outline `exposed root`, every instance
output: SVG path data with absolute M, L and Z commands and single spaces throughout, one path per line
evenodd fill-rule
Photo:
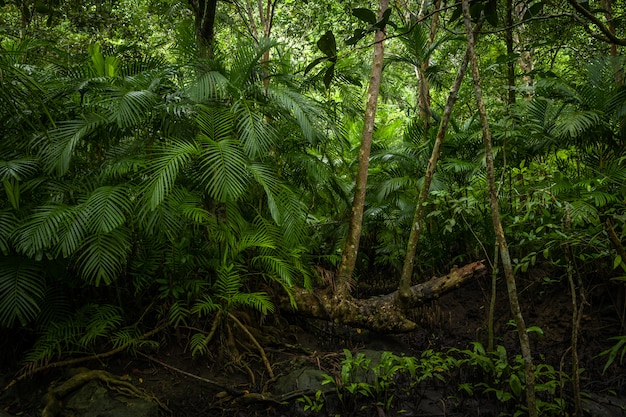
M 124 395 L 148 400 L 157 402 L 161 408 L 168 409 L 155 398 L 147 394 L 141 389 L 136 387 L 126 378 L 116 376 L 108 372 L 101 370 L 86 370 L 77 373 L 67 380 L 59 385 L 51 387 L 45 395 L 43 399 L 44 405 L 42 412 L 42 417 L 56 417 L 60 412 L 62 407 L 60 401 L 70 393 L 89 382 L 95 380 L 105 383 L 107 387 Z
M 239 320 L 232 314 L 228 312 L 228 315 L 241 329 L 248 336 L 259 352 L 260 355 L 271 379 L 275 378 L 275 376 L 270 363 L 267 357 L 263 348 L 260 344 L 243 323 Z
M 186 376 L 194 379 L 217 387 L 225 391 L 232 396 L 240 396 L 246 393 L 243 391 L 237 390 L 231 387 L 225 385 L 213 380 L 196 375 L 175 367 L 157 359 L 149 355 L 145 354 L 141 352 L 137 352 L 137 354 L 166 368 Z

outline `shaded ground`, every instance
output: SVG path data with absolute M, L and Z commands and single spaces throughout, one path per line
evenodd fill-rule
M 416 319 L 424 326 L 421 331 L 394 337 L 368 334 L 357 329 L 349 329 L 309 320 L 277 317 L 267 319 L 256 334 L 262 340 L 275 374 L 280 375 L 306 362 L 329 373 L 337 370 L 343 348 L 356 349 L 394 350 L 417 356 L 425 349 L 445 350 L 451 347 L 466 349 L 476 340 L 486 344 L 486 321 L 490 288 L 488 277 L 469 284 L 414 312 Z M 287 409 L 270 401 L 233 404 L 232 397 L 225 389 L 258 393 L 272 389 L 272 382 L 256 351 L 238 335 L 223 340 L 224 345 L 235 346 L 238 354 L 231 355 L 216 351 L 203 358 L 191 358 L 188 342 L 193 330 L 184 328 L 162 340 L 163 348 L 158 352 L 148 352 L 148 356 L 118 356 L 100 365 L 113 374 L 126 375 L 138 385 L 156 397 L 176 416 L 212 416 L 285 415 Z M 614 365 L 603 376 L 602 371 L 607 357 L 597 358 L 598 354 L 614 344 L 608 338 L 624 333 L 618 311 L 623 311 L 623 294 L 617 285 L 603 283 L 588 288 L 588 302 L 579 344 L 581 367 L 585 368 L 582 381 L 583 391 L 599 396 L 626 397 L 626 373 L 623 367 Z M 527 325 L 540 327 L 544 334 L 532 333 L 533 353 L 557 369 L 569 370 L 571 366 L 569 349 L 571 336 L 571 295 L 564 284 L 544 284 L 541 279 L 525 281 L 522 277 L 519 282 Z M 2 394 L 0 404 L 6 412 L 27 416 L 38 415 L 39 401 L 49 383 L 63 378 L 63 371 L 54 371 L 20 384 L 9 392 Z M 496 343 L 505 346 L 511 356 L 518 352 L 517 336 L 509 322 L 511 318 L 505 291 L 501 287 L 496 312 Z M 435 386 L 424 393 L 426 400 L 436 404 L 439 388 Z M 375 415 L 375 409 L 371 409 L 367 415 Z M 163 408 L 162 415 L 171 415 Z M 90 362 L 89 367 L 99 367 Z M 193 378 L 182 372 L 197 376 Z

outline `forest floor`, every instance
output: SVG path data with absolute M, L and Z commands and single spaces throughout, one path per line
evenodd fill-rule
M 229 347 L 200 358 L 192 358 L 188 342 L 193 329 L 179 328 L 177 334 L 164 336 L 161 350 L 146 355 L 119 355 L 103 363 L 86 365 L 95 368 L 102 368 L 116 375 L 125 375 L 163 404 L 162 415 L 193 417 L 198 416 L 290 416 L 289 410 L 271 401 L 234 402 L 224 388 L 253 393 L 272 391 L 272 380 L 257 351 L 238 334 L 224 335 L 223 345 Z M 274 372 L 278 377 L 305 361 L 329 373 L 336 371 L 345 347 L 354 351 L 365 349 L 389 350 L 417 356 L 426 349 L 445 351 L 450 348 L 468 349 L 475 340 L 486 345 L 486 328 L 490 289 L 489 277 L 485 277 L 469 283 L 428 305 L 416 309 L 415 317 L 424 328 L 410 334 L 393 336 L 375 335 L 360 331 L 292 317 L 268 317 L 255 334 L 263 344 Z M 579 343 L 579 354 L 582 373 L 582 391 L 591 395 L 626 398 L 626 371 L 623 366 L 614 365 L 602 374 L 607 357 L 597 355 L 615 344 L 608 338 L 625 333 L 617 311 L 623 311 L 623 293 L 618 286 L 598 279 L 598 283 L 587 289 L 587 299 Z M 538 277 L 518 280 L 527 325 L 540 327 L 544 333 L 530 332 L 533 354 L 556 369 L 571 370 L 570 350 L 572 321 L 572 298 L 565 283 L 547 283 Z M 21 383 L 0 398 L 0 406 L 11 415 L 38 416 L 41 398 L 50 382 L 63 378 L 61 370 L 34 377 L 29 381 Z M 511 316 L 504 286 L 499 287 L 495 318 L 496 344 L 503 345 L 511 357 L 518 352 L 517 336 L 510 322 Z M 458 413 L 435 412 L 432 406 L 430 413 L 423 411 L 419 415 L 464 415 Z M 473 410 L 465 415 L 491 415 Z M 364 415 L 377 415 L 373 409 Z M 438 398 L 429 398 L 432 403 L 437 403 Z

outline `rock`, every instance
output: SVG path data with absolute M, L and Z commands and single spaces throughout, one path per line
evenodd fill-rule
M 110 391 L 99 382 L 94 380 L 89 382 L 68 397 L 64 407 L 66 414 L 78 417 L 158 417 L 158 406 L 153 402 L 146 399 L 130 397 L 114 392 Z
M 303 368 L 296 369 L 285 375 L 278 378 L 273 387 L 274 394 L 279 395 L 286 394 L 297 391 L 309 391 L 314 393 L 319 389 L 323 389 L 322 382 L 324 379 L 325 372 L 314 368 L 305 367 Z

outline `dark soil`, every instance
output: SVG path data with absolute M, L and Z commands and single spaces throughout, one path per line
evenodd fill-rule
M 288 409 L 271 401 L 234 402 L 234 392 L 258 393 L 272 391 L 272 381 L 257 352 L 243 335 L 234 330 L 231 339 L 225 336 L 221 346 L 236 346 L 234 350 L 218 349 L 201 358 L 192 358 L 188 342 L 193 329 L 180 328 L 177 334 L 163 336 L 161 349 L 157 352 L 145 352 L 148 356 L 127 354 L 118 356 L 105 363 L 91 363 L 86 365 L 120 375 L 127 375 L 138 385 L 157 398 L 176 416 L 280 416 L 289 414 Z M 276 375 L 287 372 L 300 363 L 307 362 L 330 373 L 336 371 L 344 348 L 353 349 L 393 350 L 417 356 L 426 349 L 445 350 L 451 348 L 468 349 L 475 340 L 487 345 L 486 325 L 490 290 L 489 278 L 485 277 L 468 284 L 430 304 L 414 310 L 414 318 L 423 326 L 422 330 L 409 334 L 392 336 L 374 335 L 359 329 L 350 329 L 295 317 L 268 316 L 261 325 L 258 319 L 247 318 L 246 322 L 256 329 L 256 335 L 263 344 Z M 623 287 L 598 279 L 598 283 L 587 288 L 587 301 L 579 342 L 579 355 L 582 369 L 582 390 L 594 396 L 626 397 L 626 370 L 616 363 L 603 374 L 606 356 L 598 357 L 599 353 L 614 345 L 610 337 L 624 334 L 622 315 L 624 303 Z M 567 372 L 571 369 L 572 301 L 568 286 L 563 283 L 547 283 L 539 276 L 535 278 L 520 278 L 518 283 L 527 325 L 540 327 L 544 333 L 530 332 L 533 352 L 537 360 Z M 49 383 L 64 378 L 63 369 L 37 376 L 14 387 L 0 396 L 0 404 L 6 413 L 24 416 L 39 416 L 40 400 Z M 511 319 L 505 287 L 498 290 L 495 327 L 496 343 L 504 346 L 511 357 L 518 353 L 518 340 Z M 6 374 L 0 383 L 6 383 L 13 376 Z M 438 396 L 435 387 L 427 396 Z M 373 407 L 365 415 L 377 415 Z M 446 415 L 442 412 L 420 415 Z M 468 411 L 466 415 L 477 415 L 476 411 Z M 449 386 L 456 386 L 456 381 L 450 381 Z M 572 390 L 567 383 L 565 390 Z M 163 415 L 171 415 L 163 409 Z

